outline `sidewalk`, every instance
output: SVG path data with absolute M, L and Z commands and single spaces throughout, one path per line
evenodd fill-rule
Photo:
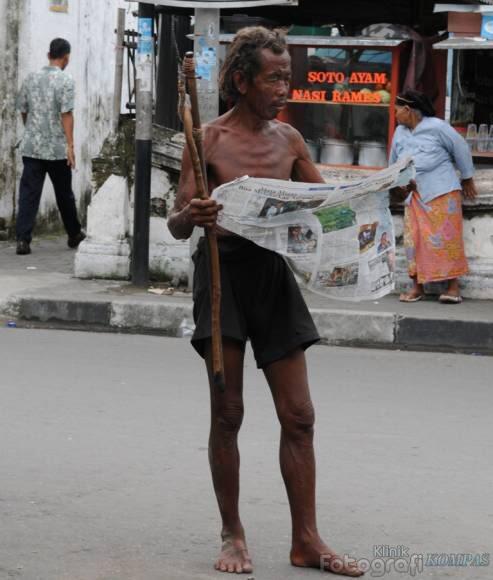
M 32 245 L 33 254 L 26 256 L 16 256 L 14 242 L 0 242 L 0 324 L 5 325 L 10 319 L 20 326 L 55 326 L 68 328 L 149 333 L 177 336 L 192 321 L 192 301 L 189 293 L 176 292 L 172 295 L 155 295 L 146 290 L 133 288 L 129 283 L 119 281 L 75 279 L 72 274 L 75 253 L 67 247 L 65 238 L 52 239 L 36 239 Z M 388 348 L 440 350 L 493 354 L 493 302 L 467 300 L 461 305 L 442 305 L 431 299 L 416 304 L 402 304 L 394 294 L 378 301 L 357 303 L 329 300 L 307 292 L 305 297 L 324 342 L 328 344 L 352 345 Z

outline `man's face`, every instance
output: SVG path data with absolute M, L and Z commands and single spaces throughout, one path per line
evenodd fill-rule
M 245 82 L 244 87 L 244 91 L 240 91 L 254 113 L 260 118 L 264 120 L 271 120 L 275 118 L 286 105 L 289 92 L 291 77 L 291 59 L 289 54 L 286 50 L 281 54 L 276 54 L 268 49 L 261 50 L 261 69 L 251 83 Z

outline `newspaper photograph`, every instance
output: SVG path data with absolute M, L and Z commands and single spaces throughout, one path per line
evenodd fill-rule
M 395 236 L 392 218 L 389 208 L 389 190 L 394 187 L 407 185 L 416 175 L 411 159 L 406 159 L 363 179 L 341 184 L 321 184 L 243 177 L 214 189 L 213 196 L 223 207 L 217 222 L 222 228 L 284 256 L 301 284 L 316 293 L 341 300 L 375 300 L 393 291 L 395 284 Z

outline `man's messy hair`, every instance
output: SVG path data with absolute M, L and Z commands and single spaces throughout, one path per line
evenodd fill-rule
M 66 55 L 71 53 L 71 47 L 70 43 L 66 40 L 62 38 L 56 38 L 51 41 L 49 49 L 49 58 L 54 60 L 62 58 Z
M 233 74 L 237 71 L 241 71 L 250 84 L 261 69 L 261 49 L 268 49 L 278 55 L 282 54 L 287 48 L 284 31 L 278 29 L 272 30 L 259 26 L 241 28 L 235 36 L 230 46 L 225 60 L 221 68 L 219 79 L 219 87 L 221 98 L 226 102 L 235 102 L 239 99 L 240 95 L 234 83 Z

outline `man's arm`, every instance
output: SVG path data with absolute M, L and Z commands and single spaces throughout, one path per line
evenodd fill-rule
M 67 163 L 71 168 L 75 169 L 76 163 L 74 149 L 74 122 L 73 111 L 68 111 L 70 112 L 61 113 L 62 124 L 64 131 L 67 143 Z
M 61 76 L 62 80 L 57 88 L 57 101 L 59 102 L 62 126 L 65 134 L 67 145 L 67 165 L 74 169 L 76 164 L 74 150 L 74 118 L 73 113 L 75 102 L 75 83 L 71 76 L 65 74 Z
M 21 117 L 24 125 L 26 125 L 29 108 L 29 105 L 27 91 L 27 79 L 23 83 L 20 91 L 17 96 L 16 102 L 16 106 L 20 113 L 21 113 Z
M 195 180 L 190 155 L 187 147 L 185 147 L 183 155 L 181 173 L 176 197 L 174 207 L 168 219 L 168 227 L 172 235 L 177 239 L 189 239 L 195 226 L 202 227 L 211 227 L 215 225 L 217 218 L 218 211 L 223 208 L 216 201 L 211 199 L 203 200 L 195 198 L 196 192 Z
M 308 149 L 300 133 L 293 129 L 291 138 L 297 157 L 294 163 L 292 174 L 292 179 L 295 181 L 310 183 L 324 183 L 325 181 L 312 160 Z

